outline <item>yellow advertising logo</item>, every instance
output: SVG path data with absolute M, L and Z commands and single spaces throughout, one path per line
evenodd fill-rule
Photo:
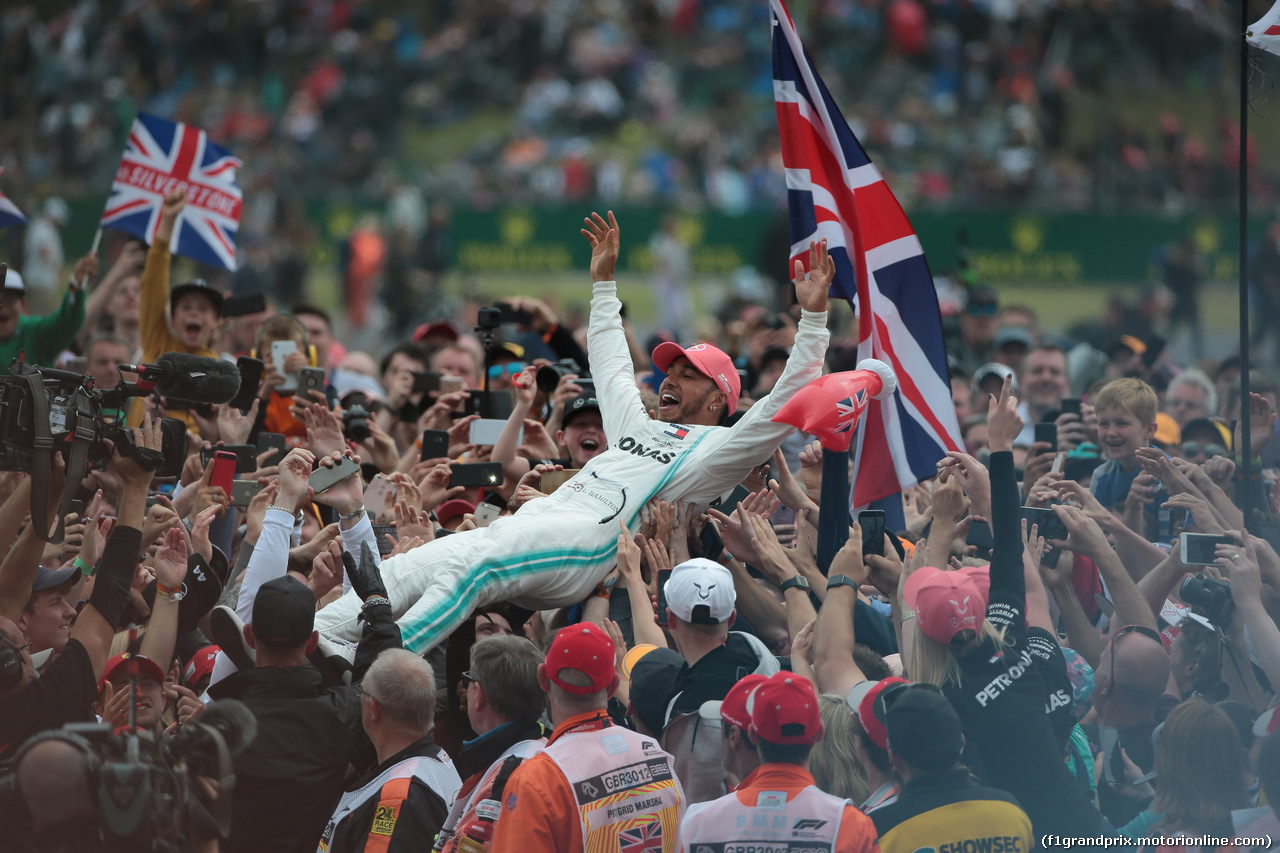
M 1043 224 L 1037 219 L 1029 217 L 1018 217 L 1013 220 L 1010 230 L 1011 242 L 1016 250 L 1024 254 L 1033 254 L 1041 250 L 1044 234 Z
M 504 243 L 508 245 L 522 245 L 528 242 L 533 236 L 536 225 L 533 215 L 527 210 L 518 209 L 505 212 L 500 222 L 499 229 Z

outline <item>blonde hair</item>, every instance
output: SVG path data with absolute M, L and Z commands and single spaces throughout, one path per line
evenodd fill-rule
M 810 770 L 819 789 L 831 795 L 857 803 L 863 802 L 870 796 L 870 788 L 865 769 L 854 752 L 855 717 L 845 698 L 831 694 L 822 694 L 819 698 L 821 717 L 825 731 L 823 738 L 813 748 L 810 754 Z
M 949 683 L 961 684 L 961 670 L 959 659 L 985 640 L 990 639 L 997 647 L 1006 648 L 1005 630 L 997 628 L 984 618 L 978 631 L 972 638 L 962 643 L 943 643 L 927 636 L 919 626 L 919 620 L 912 620 L 914 635 L 909 676 L 913 681 L 926 682 L 942 687 Z
M 1154 423 L 1159 405 L 1158 397 L 1152 387 L 1142 380 L 1131 378 L 1120 378 L 1106 384 L 1098 393 L 1094 401 L 1095 409 L 1100 412 L 1106 409 L 1121 409 L 1130 413 L 1146 426 Z
M 1200 699 L 1191 699 L 1174 708 L 1164 724 L 1155 758 L 1157 796 L 1150 809 L 1164 815 L 1157 827 L 1163 830 L 1206 831 L 1228 818 L 1232 810 L 1248 807 L 1245 776 L 1249 763 L 1236 727 L 1223 710 Z

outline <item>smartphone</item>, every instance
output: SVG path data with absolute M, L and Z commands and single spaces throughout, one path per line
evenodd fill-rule
M 412 393 L 422 393 L 434 391 L 438 391 L 441 385 L 442 375 L 436 371 L 426 371 L 422 372 L 413 372 L 413 378 Z
M 283 378 L 283 382 L 274 389 L 279 394 L 292 394 L 298 389 L 298 375 L 293 373 L 287 373 L 285 369 L 285 363 L 288 357 L 297 351 L 297 343 L 291 339 L 271 342 L 271 356 L 275 369 Z
M 989 522 L 975 520 L 971 522 L 965 544 L 977 547 L 977 557 L 983 558 L 988 557 L 994 546 L 993 535 Z
M 1226 536 L 1213 534 L 1182 533 L 1181 538 L 1181 560 L 1184 565 L 1216 565 L 1216 547 L 1220 544 L 1230 545 L 1234 542 Z
M 1034 441 L 1038 443 L 1042 442 L 1050 444 L 1049 450 L 1043 452 L 1057 452 L 1057 425 L 1051 422 L 1045 423 L 1038 423 L 1034 425 Z
M 1063 398 L 1060 407 L 1060 412 L 1063 413 L 1076 415 L 1078 418 L 1082 413 L 1082 399 L 1077 397 Z
M 156 493 L 151 493 L 146 500 L 145 508 L 148 512 L 153 507 L 159 503 L 163 495 Z
M 165 417 L 161 420 L 160 424 L 162 435 L 162 447 L 181 448 L 183 452 L 174 452 L 167 455 L 163 464 L 155 473 L 155 477 L 163 479 L 177 477 L 181 475 L 185 462 L 188 437 L 186 422 L 178 419 Z M 167 487 L 172 491 L 173 485 L 161 484 L 157 488 L 162 491 Z
M 325 371 L 321 368 L 311 367 L 304 367 L 299 371 L 298 384 L 298 391 L 306 400 L 315 400 L 308 392 L 314 390 L 324 395 L 326 383 Z
M 396 536 L 396 528 L 394 524 L 391 525 L 372 525 L 377 545 L 379 556 L 383 558 L 389 556 L 394 548 L 394 544 L 387 539 L 387 535 Z
M 502 463 L 467 463 L 452 466 L 449 488 L 458 486 L 488 488 L 498 487 L 503 481 Z
M 371 519 L 375 520 L 388 515 L 393 516 L 393 507 L 395 500 L 395 485 L 388 480 L 384 475 L 378 473 L 369 482 L 364 491 L 364 506 Z
M 74 499 L 69 506 L 69 514 L 73 513 L 82 520 L 85 506 L 85 501 L 78 499 Z
M 242 410 L 248 409 L 257 397 L 265 367 L 264 362 L 259 359 L 242 356 L 237 359 L 237 365 L 240 375 L 240 387 L 235 397 L 229 402 L 230 406 Z
M 241 508 L 247 508 L 252 500 L 263 488 L 262 483 L 254 480 L 237 480 L 233 482 L 230 496 L 232 505 Z
M 658 571 L 657 580 L 657 596 L 658 600 L 657 623 L 664 628 L 668 625 L 668 605 L 665 591 L 665 587 L 673 572 L 673 569 L 663 569 Z
M 513 399 L 511 394 L 506 391 L 496 392 L 488 391 L 489 409 L 487 415 L 489 419 L 504 421 L 509 417 L 513 409 Z M 481 402 L 484 397 L 483 392 L 476 391 L 471 393 L 464 402 L 463 415 L 484 414 Z
M 230 318 L 262 313 L 268 311 L 265 295 L 261 293 L 250 294 L 227 297 L 223 302 L 220 312 L 221 317 Z
M 425 429 L 422 435 L 420 460 L 424 461 L 439 458 L 447 458 L 450 440 L 449 432 L 442 430 Z
M 450 376 L 441 376 L 438 384 L 439 392 L 443 394 L 466 390 L 464 380 L 458 377 Z
M 1064 540 L 1068 538 L 1068 532 L 1061 518 L 1050 508 L 1024 506 L 1021 510 L 1021 517 L 1027 521 L 1029 525 L 1034 524 L 1038 526 L 1038 535 L 1043 537 L 1047 540 Z
M 501 509 L 493 504 L 486 502 L 482 502 L 477 505 L 474 515 L 476 519 L 477 527 L 486 527 L 501 514 Z
M 249 473 L 257 470 L 257 455 L 258 451 L 256 445 L 223 445 L 201 450 L 201 463 L 207 466 L 210 460 L 214 458 L 216 452 L 231 454 L 236 458 L 235 474 Z
M 509 303 L 499 302 L 495 306 L 500 310 L 500 323 L 514 323 L 518 325 L 528 326 L 532 323 L 534 318 L 532 313 L 526 310 L 520 310 L 514 309 Z
M 708 522 L 703 527 L 700 537 L 700 541 L 702 548 L 702 556 L 713 561 L 718 561 L 724 551 L 724 543 L 719 531 L 713 523 Z
M 361 467 L 348 456 L 344 456 L 331 467 L 322 465 L 316 468 L 311 475 L 310 484 L 316 494 L 319 494 L 341 481 L 351 476 L 359 473 Z
M 1049 472 L 1050 474 L 1061 475 L 1064 469 L 1067 456 L 1067 452 L 1059 451 Z
M 858 521 L 862 531 L 862 553 L 864 558 L 869 555 L 884 556 L 883 547 L 886 521 L 885 512 L 881 510 L 864 510 L 858 514 Z
M 550 494 L 579 473 L 581 469 L 570 469 L 572 468 L 558 471 L 552 471 L 544 474 L 540 482 L 539 490 L 546 494 Z
M 230 497 L 237 467 L 237 456 L 233 453 L 219 448 L 214 451 L 212 462 L 212 470 L 210 480 L 210 486 L 221 487 L 226 495 Z
M 482 446 L 495 445 L 508 421 L 490 418 L 475 420 L 470 423 L 468 439 L 470 443 Z M 517 446 L 523 442 L 523 426 L 516 441 Z
M 275 450 L 275 455 L 267 457 L 264 464 L 268 465 L 277 464 L 282 460 L 287 452 L 287 443 L 284 435 L 276 433 L 259 433 L 257 440 L 257 450 L 258 456 L 269 450 Z

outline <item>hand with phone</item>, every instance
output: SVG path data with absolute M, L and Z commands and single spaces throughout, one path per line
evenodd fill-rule
M 1100 526 L 1086 515 L 1084 511 L 1075 507 L 1059 504 L 1050 509 L 1059 516 L 1069 535 L 1064 539 L 1047 540 L 1052 547 L 1068 550 L 1088 557 L 1096 563 L 1100 561 L 1103 555 L 1111 550 L 1105 534 Z
M 308 448 L 296 447 L 289 452 L 278 466 L 279 477 L 277 486 L 279 506 L 295 508 L 307 497 L 316 456 Z
M 342 517 L 363 508 L 364 479 L 360 476 L 360 458 L 335 452 L 319 460 L 319 465 L 313 473 L 310 484 L 317 502 L 330 506 Z M 352 522 L 343 522 L 343 528 L 347 529 L 360 520 L 356 519 Z
M 850 578 L 856 586 L 860 586 L 867 582 L 869 572 L 869 568 L 863 557 L 864 540 L 861 525 L 855 522 L 850 531 L 849 538 L 832 559 L 828 575 L 844 575 Z
M 298 375 L 300 370 L 308 364 L 305 354 L 299 352 L 297 342 L 292 340 L 278 340 L 271 342 L 268 357 L 264 359 L 265 371 L 259 396 L 267 400 L 273 392 L 285 396 L 294 394 L 298 386 Z

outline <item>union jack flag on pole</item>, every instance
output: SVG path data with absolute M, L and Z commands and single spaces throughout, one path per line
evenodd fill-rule
M 889 363 L 898 377 L 898 388 L 891 398 L 871 402 L 860 426 L 855 452 L 852 506 L 864 506 L 899 492 L 936 473 L 936 463 L 949 451 L 963 448 L 953 406 L 937 296 L 922 249 L 907 216 L 847 124 L 804 49 L 783 0 L 771 0 L 774 93 L 788 193 L 792 247 L 790 269 L 798 258 L 808 267 L 809 241 L 824 239 L 837 269 L 830 295 L 849 300 L 858 316 L 858 359 L 873 358 Z
M 28 221 L 11 200 L 0 190 L 0 229 L 13 227 L 27 224 Z M 0 176 L 3 176 L 4 169 L 0 166 Z
M 153 243 L 160 221 L 162 201 L 167 193 L 186 188 L 187 204 L 175 225 L 170 246 L 171 251 L 198 261 L 235 271 L 235 241 L 242 209 L 242 194 L 234 179 L 241 162 L 222 147 L 209 140 L 204 130 L 140 112 L 134 123 L 100 225 L 123 231 Z

